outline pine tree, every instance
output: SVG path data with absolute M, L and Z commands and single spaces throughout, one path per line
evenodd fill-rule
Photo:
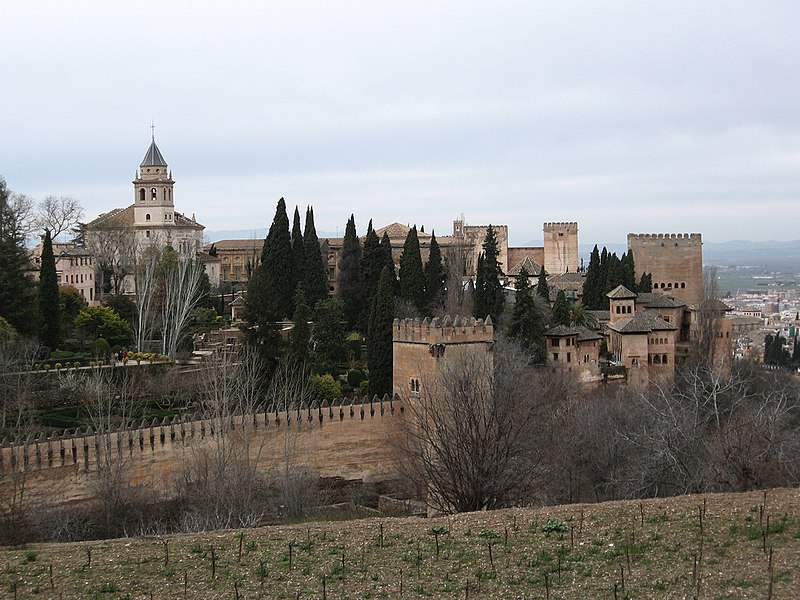
M 384 267 L 376 294 L 373 303 L 367 340 L 367 353 L 369 373 L 369 395 L 381 397 L 385 394 L 391 394 L 393 382 L 392 377 L 393 360 L 392 349 L 392 329 L 394 305 L 394 299 L 391 282 L 394 277 L 388 267 Z
M 0 178 L 0 314 L 19 334 L 32 335 L 36 330 L 34 286 L 25 273 L 28 262 L 28 258 L 21 226 L 10 202 L 9 193 L 4 179 Z
M 344 304 L 344 308 L 348 329 L 356 328 L 361 313 L 363 294 L 361 282 L 361 245 L 356 232 L 355 217 L 351 214 L 346 227 L 338 269 L 338 285 L 337 296 Z
M 43 344 L 53 349 L 58 348 L 60 341 L 60 321 L 61 323 L 59 289 L 55 262 L 50 231 L 46 229 L 42 246 L 38 301 L 41 327 L 38 335 Z
M 473 308 L 473 313 L 476 318 L 485 318 L 487 314 L 485 295 L 485 290 L 484 256 L 483 251 L 477 257 L 476 275 L 474 285 L 472 292 Z
M 313 208 L 309 207 L 306 212 L 304 234 L 303 238 L 304 254 L 303 285 L 307 303 L 310 307 L 314 307 L 316 303 L 328 296 L 328 278 L 319 240 L 315 229 Z
M 274 307 L 276 319 L 289 318 L 293 315 L 294 279 L 294 261 L 287 214 L 284 198 L 279 199 L 274 218 L 263 247 L 261 260 L 263 284 L 263 293 L 267 294 L 266 302 Z
M 501 313 L 502 315 L 505 298 L 501 279 L 504 275 L 497 257 L 499 253 L 497 239 L 493 227 L 489 224 L 482 247 L 483 260 L 480 266 L 482 273 L 481 279 L 482 283 L 482 298 L 484 317 L 490 316 L 496 324 Z M 479 287 L 476 280 L 476 293 Z
M 522 348 L 528 351 L 537 365 L 545 361 L 545 344 L 544 335 L 546 322 L 543 314 L 532 293 L 529 282 L 529 275 L 523 267 L 515 280 L 516 295 L 510 322 L 507 331 L 507 336 L 511 339 L 516 340 Z
M 537 288 L 537 294 L 542 298 L 549 304 L 549 299 L 550 293 L 546 272 L 544 266 L 542 266 L 538 277 Z
M 564 325 L 568 327 L 571 325 L 570 304 L 566 297 L 564 290 L 559 290 L 552 310 L 553 321 L 554 325 Z
M 382 271 L 385 265 L 384 255 L 381 249 L 381 243 L 370 220 L 368 226 L 363 248 L 361 264 L 361 278 L 363 294 L 362 311 L 359 321 L 361 332 L 367 332 L 372 301 L 376 293 Z
M 440 307 L 443 301 L 445 284 L 444 281 L 445 277 L 444 268 L 442 261 L 441 251 L 434 232 L 432 232 L 429 253 L 429 257 L 425 267 L 425 277 L 426 299 L 427 308 L 426 313 L 431 312 Z
M 425 277 L 423 271 L 419 241 L 416 226 L 413 226 L 408 232 L 400 259 L 399 280 L 400 297 L 412 303 L 420 313 L 424 313 L 426 306 Z
M 304 270 L 305 272 L 305 253 L 304 242 L 298 207 L 296 205 L 294 213 L 291 235 L 293 262 L 293 289 L 296 290 L 298 285 L 304 285 L 305 279 Z M 293 302 L 295 309 L 297 305 Z

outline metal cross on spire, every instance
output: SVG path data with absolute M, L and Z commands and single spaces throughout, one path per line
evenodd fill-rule
M 151 124 L 150 129 L 151 127 L 151 133 L 152 141 L 154 141 L 154 132 L 156 125 L 155 127 L 154 122 L 155 121 L 151 120 Z

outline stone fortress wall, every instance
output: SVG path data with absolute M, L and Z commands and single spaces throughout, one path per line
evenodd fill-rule
M 42 437 L 12 444 L 5 439 L 0 447 L 0 493 L 8 494 L 15 478 L 9 475 L 24 473 L 25 491 L 29 499 L 63 503 L 86 501 L 93 497 L 99 468 L 106 463 L 125 470 L 132 484 L 141 485 L 168 498 L 175 492 L 174 483 L 182 473 L 183 466 L 204 451 L 213 451 L 217 425 L 210 419 L 182 419 L 176 418 L 137 428 L 103 433 L 78 431 L 48 438 Z M 396 430 L 395 424 L 405 411 L 401 400 L 386 398 L 361 403 L 346 400 L 327 405 L 284 411 L 269 410 L 248 416 L 247 421 L 255 435 L 250 441 L 251 454 L 265 473 L 280 466 L 291 448 L 290 463 L 297 466 L 311 466 L 320 477 L 379 482 L 395 480 L 395 458 L 391 437 Z M 244 416 L 232 417 L 233 434 L 242 430 Z
M 703 267 L 702 256 L 702 236 L 698 233 L 682 233 L 636 234 L 630 233 L 627 237 L 629 250 L 633 251 L 636 280 L 640 279 L 643 273 L 652 274 L 653 292 L 662 292 L 685 302 L 689 306 L 698 304 L 702 296 Z

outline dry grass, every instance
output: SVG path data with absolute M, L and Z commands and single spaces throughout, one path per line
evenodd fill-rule
M 162 538 L 136 538 L 77 544 L 53 544 L 1 550 L 0 597 L 17 598 L 238 598 L 401 598 L 582 598 L 768 598 L 771 577 L 773 598 L 800 598 L 800 489 L 778 489 L 762 492 L 484 512 L 432 519 L 381 519 L 320 523 Z M 440 552 L 437 560 L 434 527 L 439 533 Z M 768 555 L 771 547 L 773 564 L 770 574 Z M 702 534 L 699 518 L 705 504 Z M 488 543 L 492 542 L 491 563 Z

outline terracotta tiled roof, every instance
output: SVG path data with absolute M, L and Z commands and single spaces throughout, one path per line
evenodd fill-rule
M 529 276 L 538 277 L 541 270 L 541 265 L 537 262 L 528 256 L 526 256 L 509 270 L 507 275 L 510 277 L 514 277 L 518 276 L 522 269 L 524 267 Z
M 205 246 L 205 250 L 210 250 L 212 245 L 218 250 L 256 250 L 260 252 L 263 247 L 264 241 L 263 239 L 234 239 L 230 240 L 220 240 Z
M 586 341 L 596 339 L 601 339 L 603 336 L 587 328 L 582 326 L 568 327 L 564 325 L 558 325 L 545 332 L 544 336 L 551 337 L 564 337 L 577 336 L 578 341 Z
M 676 330 L 678 328 L 663 320 L 660 316 L 652 313 L 638 314 L 632 317 L 625 317 L 613 324 L 609 324 L 608 327 L 613 330 L 620 333 L 647 333 L 654 331 Z
M 618 286 L 609 292 L 606 296 L 611 299 L 629 299 L 636 298 L 638 295 L 622 285 L 618 285 Z
M 658 293 L 640 293 L 636 299 L 636 303 L 648 308 L 677 308 L 686 306 L 685 302 L 677 300 L 673 297 Z

